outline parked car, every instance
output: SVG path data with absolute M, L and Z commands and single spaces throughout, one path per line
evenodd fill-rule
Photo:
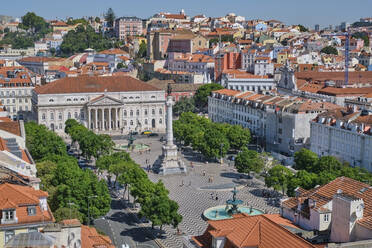
M 138 135 L 138 132 L 137 131 L 133 131 L 132 134 L 133 135 Z
M 156 133 L 155 133 L 151 133 L 150 132 L 149 137 L 156 137 L 160 135 Z
M 148 130 L 143 131 L 141 134 L 144 135 L 148 135 L 152 133 L 152 131 Z

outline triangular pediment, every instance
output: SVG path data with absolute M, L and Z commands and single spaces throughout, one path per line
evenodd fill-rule
M 101 95 L 103 96 L 100 96 L 91 100 L 86 104 L 89 106 L 108 106 L 117 105 L 121 105 L 124 103 L 119 100 L 105 95 Z

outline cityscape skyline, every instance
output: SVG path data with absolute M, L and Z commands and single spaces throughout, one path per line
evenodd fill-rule
M 352 3 L 344 0 L 337 1 L 323 1 L 317 0 L 306 3 L 302 3 L 299 8 L 298 2 L 293 0 L 287 0 L 285 4 L 278 1 L 268 0 L 264 2 L 255 0 L 251 1 L 248 5 L 245 0 L 234 0 L 230 6 L 226 7 L 221 0 L 214 1 L 208 0 L 201 2 L 195 0 L 191 0 L 184 2 L 165 0 L 156 1 L 145 0 L 146 10 L 134 4 L 125 5 L 124 0 L 110 0 L 103 2 L 96 0 L 91 0 L 88 7 L 84 1 L 78 0 L 79 1 L 66 0 L 62 2 L 58 1 L 53 1 L 52 7 L 50 1 L 44 0 L 33 1 L 19 0 L 15 0 L 12 5 L 3 5 L 0 15 L 10 15 L 16 17 L 21 17 L 27 12 L 31 11 L 47 19 L 51 19 L 71 17 L 76 18 L 84 16 L 101 16 L 109 7 L 113 8 L 117 17 L 124 16 L 137 16 L 141 18 L 147 18 L 158 12 L 169 12 L 174 13 L 184 9 L 187 15 L 194 16 L 200 14 L 213 17 L 222 16 L 232 12 L 250 19 L 276 19 L 288 24 L 302 24 L 308 27 L 313 28 L 315 24 L 319 24 L 323 27 L 330 25 L 338 25 L 343 21 L 351 23 L 357 21 L 362 17 L 368 17 L 370 8 L 372 10 L 372 1 L 357 0 Z M 14 8 L 15 5 L 22 7 Z M 302 10 L 307 10 L 304 14 Z M 313 13 L 317 10 L 317 14 Z

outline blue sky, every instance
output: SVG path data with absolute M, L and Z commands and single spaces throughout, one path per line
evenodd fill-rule
M 289 24 L 296 24 L 300 23 L 312 27 L 318 23 L 324 26 L 329 24 L 336 25 L 343 21 L 352 22 L 359 20 L 360 17 L 367 17 L 372 15 L 372 0 L 277 0 L 181 0 L 92 0 L 11 0 L 0 3 L 0 14 L 20 17 L 28 11 L 33 11 L 37 14 L 45 18 L 50 19 L 58 17 L 63 18 L 70 16 L 77 17 L 95 15 L 100 15 L 110 7 L 114 9 L 116 16 L 135 15 L 142 18 L 146 18 L 160 11 L 177 12 L 183 8 L 187 14 L 192 16 L 198 14 L 203 13 L 209 16 L 221 16 L 231 12 L 247 17 L 249 19 L 257 18 L 268 19 L 277 19 Z

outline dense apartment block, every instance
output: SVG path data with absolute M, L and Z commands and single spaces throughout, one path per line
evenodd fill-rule
M 320 114 L 311 121 L 311 150 L 321 156 L 331 155 L 336 157 L 349 163 L 353 166 L 358 166 L 363 167 L 370 171 L 372 171 L 372 118 L 371 112 L 367 110 L 359 111 L 353 111 L 353 109 L 349 109 L 345 110 L 336 110 Z
M 32 91 L 35 86 L 34 82 L 33 84 L 31 73 L 25 68 L 20 66 L 14 66 L 10 67 L 0 67 L 0 99 L 1 103 L 5 108 L 12 119 L 27 119 L 31 118 L 31 101 Z
M 129 36 L 134 36 L 143 34 L 142 20 L 140 18 L 136 17 L 121 17 L 115 20 L 115 25 L 114 30 L 115 28 L 116 37 L 122 40 Z
M 208 114 L 210 119 L 215 122 L 227 123 L 240 125 L 251 130 L 252 133 L 261 139 L 267 150 L 283 153 L 287 155 L 293 155 L 295 152 L 304 147 L 310 148 L 310 120 L 314 119 L 317 115 L 330 109 L 337 109 L 342 107 L 334 104 L 323 102 L 317 102 L 296 97 L 288 97 L 268 95 L 264 95 L 253 92 L 242 92 L 234 90 L 222 89 L 223 90 L 214 91 L 208 99 Z

